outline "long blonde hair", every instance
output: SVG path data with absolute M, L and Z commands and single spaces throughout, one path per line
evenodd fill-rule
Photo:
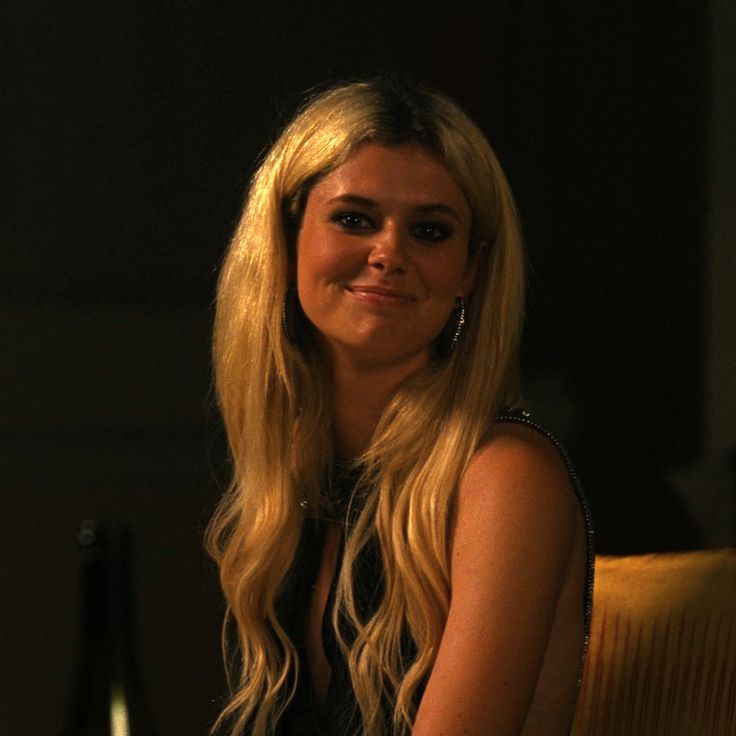
M 480 261 L 473 293 L 468 297 L 466 330 L 451 356 L 437 359 L 400 386 L 386 408 L 361 462 L 366 501 L 346 540 L 344 559 L 338 578 L 333 626 L 346 659 L 366 735 L 379 736 L 390 718 L 396 733 L 408 733 L 415 715 L 415 694 L 431 670 L 444 628 L 450 600 L 448 548 L 455 494 L 461 475 L 511 389 L 523 316 L 524 256 L 514 199 L 500 165 L 481 131 L 452 100 L 435 91 L 379 79 L 338 84 L 309 98 L 271 148 L 253 177 L 247 201 L 219 276 L 214 336 L 215 385 L 232 457 L 232 481 L 208 527 L 206 546 L 218 565 L 230 622 L 237 633 L 236 660 L 230 665 L 232 694 L 213 729 L 227 725 L 231 734 L 241 733 L 246 724 L 255 736 L 271 733 L 293 692 L 301 663 L 276 613 L 276 599 L 293 563 L 306 507 L 317 514 L 323 503 L 324 481 L 331 454 L 331 420 L 328 393 L 318 352 L 308 339 L 295 346 L 285 338 L 281 319 L 283 302 L 294 273 L 294 238 L 309 189 L 317 179 L 341 164 L 363 142 L 420 142 L 443 163 L 465 193 L 473 215 L 471 245 Z M 383 597 L 370 620 L 359 620 L 353 588 L 353 572 L 357 555 L 371 540 L 378 544 L 383 568 Z M 411 662 L 402 661 L 401 640 L 409 634 L 417 654 Z M 346 643 L 337 625 L 338 614 L 355 629 L 355 641 Z

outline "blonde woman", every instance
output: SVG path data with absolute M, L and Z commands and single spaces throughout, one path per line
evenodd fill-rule
M 480 129 L 446 95 L 421 87 L 377 79 L 336 85 L 310 97 L 268 152 L 252 180 L 248 199 L 219 277 L 214 344 L 215 381 L 232 457 L 233 480 L 208 530 L 208 548 L 218 564 L 228 609 L 225 631 L 232 691 L 214 730 L 229 734 L 484 736 L 563 734 L 569 731 L 585 652 L 592 585 L 592 533 L 587 508 L 565 451 L 527 412 L 506 408 L 517 399 L 516 357 L 523 316 L 524 254 L 512 195 L 501 168 Z

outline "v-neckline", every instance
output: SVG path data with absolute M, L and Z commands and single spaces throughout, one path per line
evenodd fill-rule
M 327 705 L 332 672 L 331 650 L 330 644 L 334 644 L 334 635 L 331 621 L 337 576 L 339 571 L 344 542 L 344 529 L 335 522 L 325 522 L 321 536 L 320 552 L 316 579 L 310 587 L 310 593 L 304 623 L 304 640 L 307 657 L 313 698 L 318 708 L 323 708 Z M 326 645 L 327 638 L 331 641 Z

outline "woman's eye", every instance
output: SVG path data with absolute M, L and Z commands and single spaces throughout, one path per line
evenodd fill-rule
M 342 212 L 333 216 L 332 220 L 342 227 L 347 230 L 362 230 L 374 227 L 372 221 L 362 214 L 357 212 Z
M 416 238 L 423 241 L 433 243 L 440 242 L 447 239 L 451 234 L 450 228 L 443 224 L 432 222 L 425 222 L 415 225 L 412 229 L 412 235 Z

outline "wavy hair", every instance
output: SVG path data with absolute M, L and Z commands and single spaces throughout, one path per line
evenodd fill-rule
M 522 328 L 525 259 L 514 199 L 502 170 L 481 129 L 451 100 L 441 92 L 384 78 L 339 83 L 308 98 L 266 154 L 251 181 L 248 197 L 219 276 L 213 344 L 215 386 L 232 458 L 232 481 L 208 527 L 205 544 L 218 566 L 228 611 L 222 633 L 232 694 L 212 730 L 225 726 L 233 736 L 247 727 L 255 736 L 271 733 L 293 693 L 301 662 L 276 613 L 276 599 L 294 560 L 306 510 L 317 515 L 324 506 L 325 480 L 331 456 L 331 414 L 320 354 L 308 337 L 297 346 L 286 340 L 281 323 L 282 304 L 295 273 L 295 238 L 310 186 L 345 161 L 363 143 L 421 143 L 443 163 L 467 197 L 473 217 L 471 244 L 479 261 L 474 290 L 468 298 L 466 330 L 451 356 L 435 359 L 399 387 L 385 409 L 360 463 L 363 472 L 359 486 L 367 498 L 357 519 L 348 529 L 331 623 L 346 659 L 366 735 L 379 736 L 389 721 L 397 734 L 410 732 L 417 695 L 433 667 L 450 603 L 449 540 L 458 481 L 515 383 L 517 349 Z M 374 615 L 361 621 L 354 596 L 354 568 L 360 551 L 370 542 L 377 544 L 383 567 L 383 596 Z M 402 642 L 409 636 L 416 654 L 408 663 L 402 656 Z M 337 620 L 347 621 L 356 636 L 347 642 Z M 234 631 L 238 643 L 228 648 L 228 631 Z

